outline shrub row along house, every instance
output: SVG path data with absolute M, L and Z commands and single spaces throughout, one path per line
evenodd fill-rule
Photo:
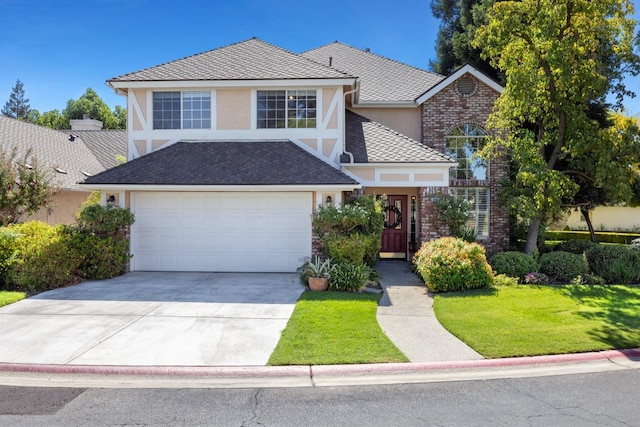
M 465 66 L 448 78 L 336 42 L 297 55 L 255 38 L 110 79 L 107 83 L 118 93 L 127 97 L 128 125 L 128 163 L 85 179 L 84 188 L 102 191 L 103 200 L 111 199 L 135 212 L 136 220 L 131 229 L 132 270 L 171 271 L 294 271 L 313 250 L 311 215 L 316 205 L 337 204 L 357 194 L 387 195 L 388 201 L 381 256 L 407 259 L 420 243 L 445 234 L 435 221 L 432 198 L 441 192 L 467 199 L 473 206 L 472 224 L 480 240 L 492 253 L 503 249 L 508 244 L 508 221 L 506 212 L 495 204 L 499 181 L 506 173 L 505 164 L 487 164 L 475 157 L 486 136 L 483 126 L 503 88 L 471 66 Z

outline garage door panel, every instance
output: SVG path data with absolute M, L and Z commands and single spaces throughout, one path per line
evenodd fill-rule
M 142 193 L 134 192 L 131 199 L 132 209 L 136 216 L 136 221 L 132 227 L 132 270 L 175 271 L 212 271 L 293 272 L 300 265 L 301 259 L 311 254 L 311 214 L 312 200 L 311 193 Z

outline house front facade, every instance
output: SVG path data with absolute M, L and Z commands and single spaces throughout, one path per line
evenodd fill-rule
M 501 212 L 490 204 L 497 173 L 471 156 L 485 135 L 483 125 L 501 88 L 469 66 L 447 79 L 337 42 L 299 55 L 257 39 L 252 39 L 111 79 L 107 83 L 128 100 L 128 163 L 86 179 L 84 187 L 102 191 L 103 201 L 111 200 L 132 210 L 137 218 L 131 229 L 132 270 L 169 271 L 242 271 L 273 272 L 294 271 L 313 250 L 311 216 L 318 205 L 341 204 L 345 199 L 360 194 L 386 195 L 388 202 L 381 257 L 408 258 L 419 243 L 443 232 L 434 220 L 431 198 L 439 192 L 451 192 L 474 202 L 474 226 L 478 223 L 479 239 L 496 250 L 506 243 L 501 235 L 492 231 L 491 223 Z

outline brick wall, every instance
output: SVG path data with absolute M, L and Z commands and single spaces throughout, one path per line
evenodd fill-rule
M 473 124 L 485 129 L 487 119 L 499 94 L 468 73 L 460 79 L 471 78 L 475 83 L 473 92 L 464 95 L 459 92 L 455 81 L 424 103 L 422 107 L 422 142 L 427 145 L 441 152 L 445 151 L 446 137 L 455 127 L 465 124 Z M 467 183 L 459 180 L 450 184 L 457 187 L 470 186 L 476 187 L 479 185 L 490 188 L 490 200 L 489 239 L 481 242 L 490 254 L 507 249 L 509 241 L 509 222 L 506 209 L 498 206 L 497 201 L 497 193 L 500 187 L 499 181 L 508 174 L 508 163 L 503 160 L 494 160 L 490 162 L 489 173 L 489 179 L 484 182 L 473 182 Z M 433 223 L 434 208 L 429 195 L 438 191 L 447 192 L 449 188 L 421 188 L 420 195 L 420 243 L 448 234 L 446 227 Z

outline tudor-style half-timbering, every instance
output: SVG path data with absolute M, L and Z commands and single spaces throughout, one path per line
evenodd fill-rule
M 328 87 L 314 87 L 288 89 L 284 87 L 266 86 L 262 89 L 250 88 L 196 87 L 186 90 L 178 88 L 141 88 L 131 89 L 128 98 L 129 124 L 129 141 L 128 160 L 133 159 L 165 147 L 181 140 L 227 140 L 288 139 L 337 165 L 342 151 L 344 112 L 344 98 L 342 86 Z
M 438 151 L 445 153 L 455 160 L 456 164 L 450 171 L 448 186 L 438 187 L 424 187 L 421 192 L 420 211 L 421 220 L 420 241 L 430 240 L 446 233 L 441 224 L 437 224 L 431 198 L 440 192 L 463 198 L 471 203 L 471 217 L 469 225 L 476 229 L 478 241 L 484 245 L 489 253 L 506 249 L 508 242 L 509 225 L 506 209 L 498 204 L 497 195 L 500 188 L 500 182 L 508 173 L 508 166 L 505 160 L 493 160 L 488 164 L 474 156 L 482 147 L 486 134 L 485 126 L 488 118 L 499 95 L 500 88 L 485 76 L 468 68 L 444 82 L 437 92 L 427 95 L 422 106 L 422 142 Z

